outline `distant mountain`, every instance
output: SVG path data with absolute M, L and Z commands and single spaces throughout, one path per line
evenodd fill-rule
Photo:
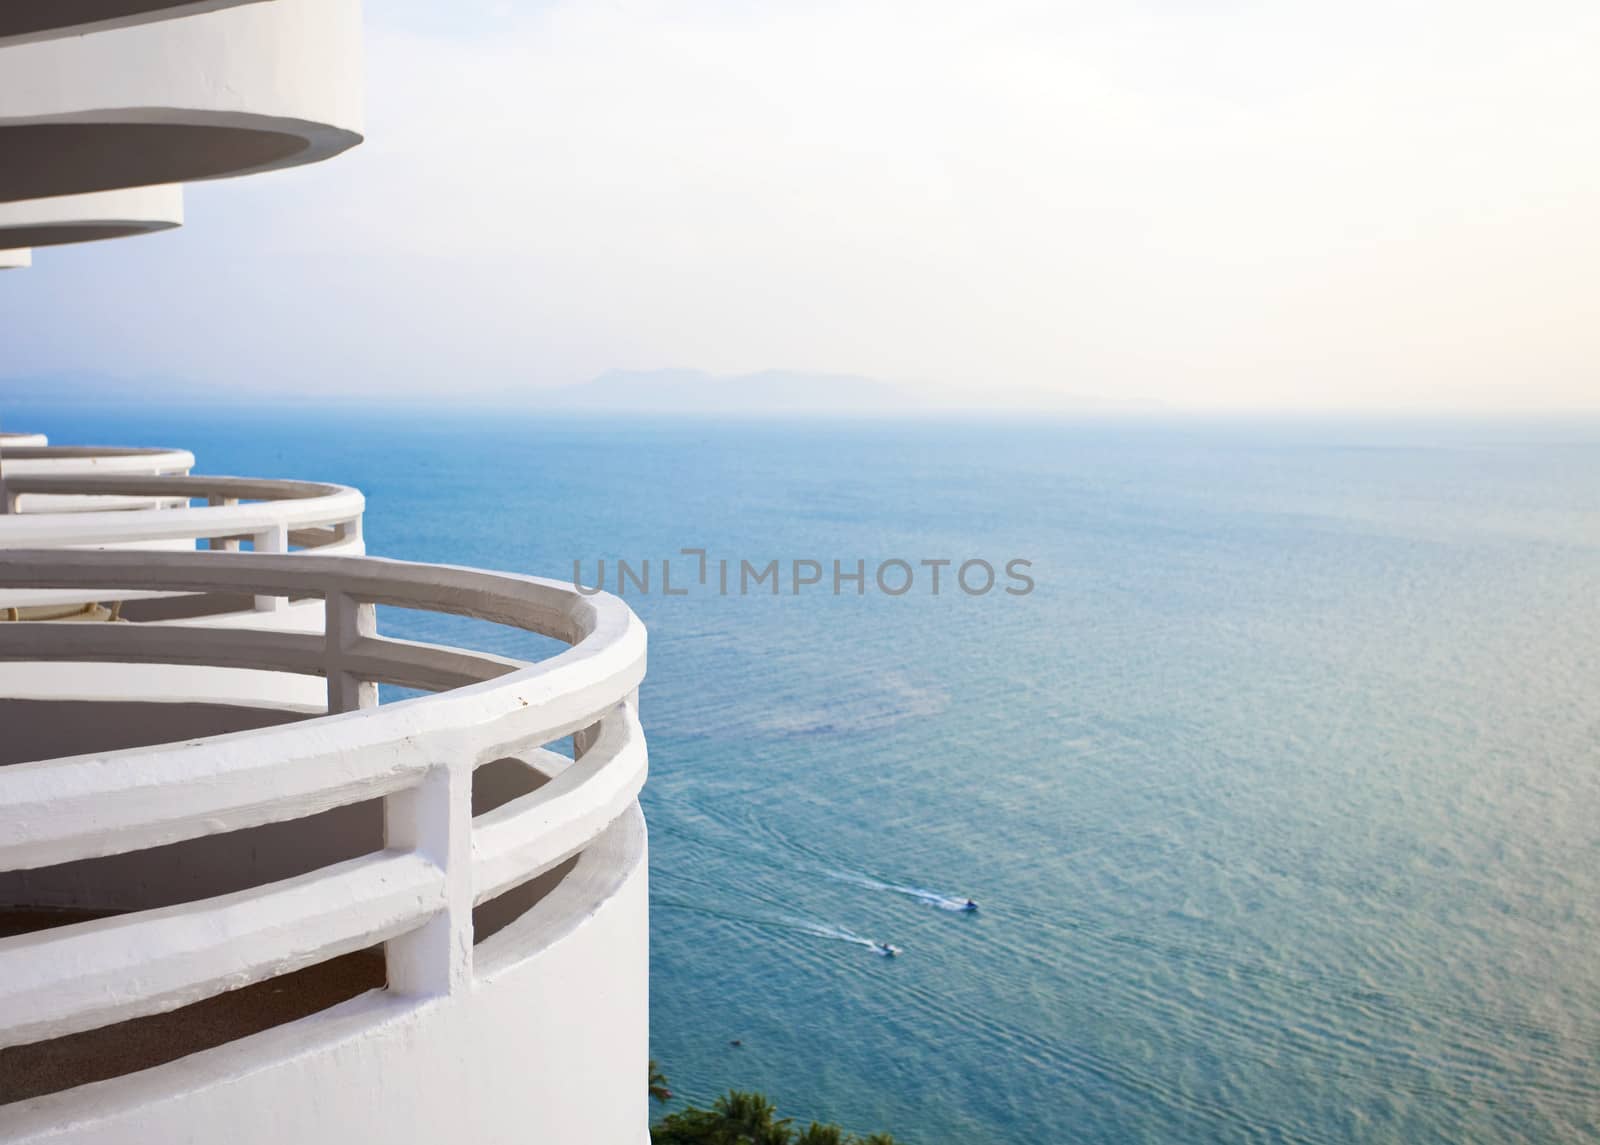
M 541 409 L 692 414 L 761 415 L 779 413 L 854 414 L 889 414 L 921 408 L 921 400 L 895 386 L 867 377 L 772 370 L 740 375 L 715 375 L 696 370 L 664 369 L 643 371 L 611 370 L 584 384 L 537 392 L 537 402 Z

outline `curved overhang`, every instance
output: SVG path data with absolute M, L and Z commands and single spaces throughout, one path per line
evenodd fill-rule
M 146 234 L 178 227 L 183 221 L 182 188 L 178 185 L 164 185 L 0 204 L 0 248 L 40 247 Z
M 0 8 L 0 46 L 111 29 L 206 12 L 262 0 L 10 0 Z
M 26 268 L 32 265 L 31 249 L 0 249 L 0 270 Z
M 316 162 L 339 153 L 361 141 L 363 107 L 360 0 L 262 0 L 169 20 L 5 47 L 0 72 L 0 203 L 232 176 Z

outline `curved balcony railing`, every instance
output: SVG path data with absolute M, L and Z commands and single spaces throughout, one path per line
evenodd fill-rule
M 3 461 L 5 451 L 18 447 L 34 447 L 48 445 L 47 435 L 27 432 L 12 432 L 0 431 L 0 461 Z
M 635 697 L 645 669 L 646 637 L 641 623 L 621 600 L 545 579 L 360 557 L 37 550 L 0 552 L 0 589 L 90 592 L 233 593 L 321 598 L 326 615 L 323 633 L 126 625 L 0 624 L 0 660 L 145 663 L 264 669 L 325 678 L 331 715 L 226 737 L 0 766 L 0 871 L 28 871 L 284 822 L 371 800 L 383 801 L 383 849 L 289 878 L 228 894 L 0 939 L 0 1047 L 35 1042 L 154 1014 L 384 942 L 389 992 L 435 998 L 469 990 L 473 974 L 472 908 L 577 856 L 633 808 L 647 768 Z M 379 636 L 376 604 L 479 618 L 561 640 L 571 647 L 541 663 Z M 554 756 L 545 746 L 571 736 L 575 758 L 540 787 L 473 817 L 473 773 L 489 762 Z M 432 695 L 375 707 L 378 683 L 431 691 Z
M 74 475 L 186 475 L 196 462 L 190 451 L 162 448 L 77 446 L 51 446 L 42 442 L 37 446 L 16 448 L 0 446 L 0 515 L 21 512 L 84 512 L 100 509 L 139 509 L 164 507 L 163 502 L 106 496 L 31 494 L 24 500 L 7 492 L 11 482 L 20 478 Z
M 0 440 L 0 471 L 7 482 L 18 475 L 40 476 L 83 473 L 120 474 L 186 474 L 195 465 L 195 457 L 187 450 L 153 447 L 66 446 L 14 442 Z
M 101 510 L 166 508 L 171 502 L 106 495 L 30 493 L 25 497 L 7 492 L 12 481 L 27 477 L 56 477 L 69 475 L 128 476 L 186 475 L 196 462 L 190 451 L 162 448 L 75 446 L 41 446 L 10 449 L 0 451 L 0 515 L 22 512 L 39 513 L 82 512 Z
M 58 476 L 8 477 L 0 498 L 0 549 L 58 547 L 204 548 L 237 551 L 246 545 L 257 553 L 281 553 L 299 549 L 321 555 L 359 555 L 365 550 L 362 535 L 363 494 L 349 487 L 324 483 L 207 476 L 130 476 L 83 473 Z M 65 588 L 16 592 L 0 590 L 0 619 L 19 618 L 19 609 L 82 604 L 84 594 Z M 18 512 L 35 498 L 48 498 L 49 512 Z M 117 600 L 145 599 L 169 594 L 130 592 Z M 276 610 L 282 600 L 257 600 L 257 610 Z M 88 502 L 87 511 L 73 511 L 72 502 Z
M 247 540 L 259 552 L 286 552 L 293 548 L 327 550 L 322 554 L 349 553 L 360 537 L 364 498 L 360 492 L 347 486 L 305 481 L 204 476 L 103 476 L 98 474 L 7 477 L 4 490 L 5 514 L 0 517 L 0 548 L 80 547 L 178 541 L 234 549 Z M 37 495 L 89 501 L 93 507 L 81 512 L 28 513 L 26 498 Z M 160 513 L 105 510 L 108 498 L 142 506 L 157 502 L 165 507 Z M 192 506 L 194 500 L 205 500 L 204 506 Z

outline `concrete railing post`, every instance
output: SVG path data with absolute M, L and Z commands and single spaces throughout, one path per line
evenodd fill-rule
M 376 635 L 376 617 L 374 604 L 358 601 L 347 593 L 330 590 L 325 598 L 324 639 L 328 713 L 332 714 L 376 707 L 378 700 L 377 684 L 344 669 L 345 660 L 360 639 Z
M 237 538 L 207 538 L 207 548 L 213 551 L 238 551 L 239 545 Z M 239 504 L 238 498 L 211 495 L 207 497 L 207 502 L 210 507 L 235 506 Z
M 598 738 L 601 733 L 601 724 L 598 719 L 595 723 L 574 733 L 571 737 L 575 760 L 582 756 Z M 636 687 L 623 701 L 623 705 L 637 715 L 638 710 L 639 692 Z
M 446 908 L 422 927 L 385 943 L 388 988 L 395 993 L 416 996 L 440 996 L 454 993 L 466 987 L 471 976 L 472 934 L 471 766 L 435 766 L 417 786 L 388 796 L 384 799 L 385 845 L 390 850 L 413 850 L 434 862 L 445 874 Z
M 284 524 L 274 524 L 252 536 L 254 551 L 258 553 L 284 553 L 288 551 L 288 530 Z M 278 596 L 263 596 L 257 595 L 254 605 L 256 611 L 277 611 L 287 607 L 288 601 L 286 597 Z

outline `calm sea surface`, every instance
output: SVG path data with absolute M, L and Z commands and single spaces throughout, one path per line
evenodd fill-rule
M 800 595 L 717 596 L 714 587 L 631 599 L 651 628 L 651 669 L 641 704 L 651 743 L 652 1046 L 679 1095 L 705 1102 L 729 1085 L 765 1089 L 787 1113 L 891 1130 L 912 1144 L 1089 1142 L 1574 1142 L 1600 1139 L 1600 426 L 629 424 L 478 414 L 6 409 L 7 424 L 65 441 L 184 445 L 204 471 L 348 481 L 368 494 L 367 537 L 374 553 L 570 576 L 574 559 L 653 563 L 693 546 L 721 559 L 823 561 L 828 579 Z M 832 596 L 831 561 L 1028 558 L 1038 588 L 1028 596 L 911 593 Z M 386 615 L 389 630 L 518 646 L 516 637 Z M 862 939 L 892 940 L 905 954 L 881 959 Z M 944 909 L 969 894 L 982 904 L 975 916 Z

